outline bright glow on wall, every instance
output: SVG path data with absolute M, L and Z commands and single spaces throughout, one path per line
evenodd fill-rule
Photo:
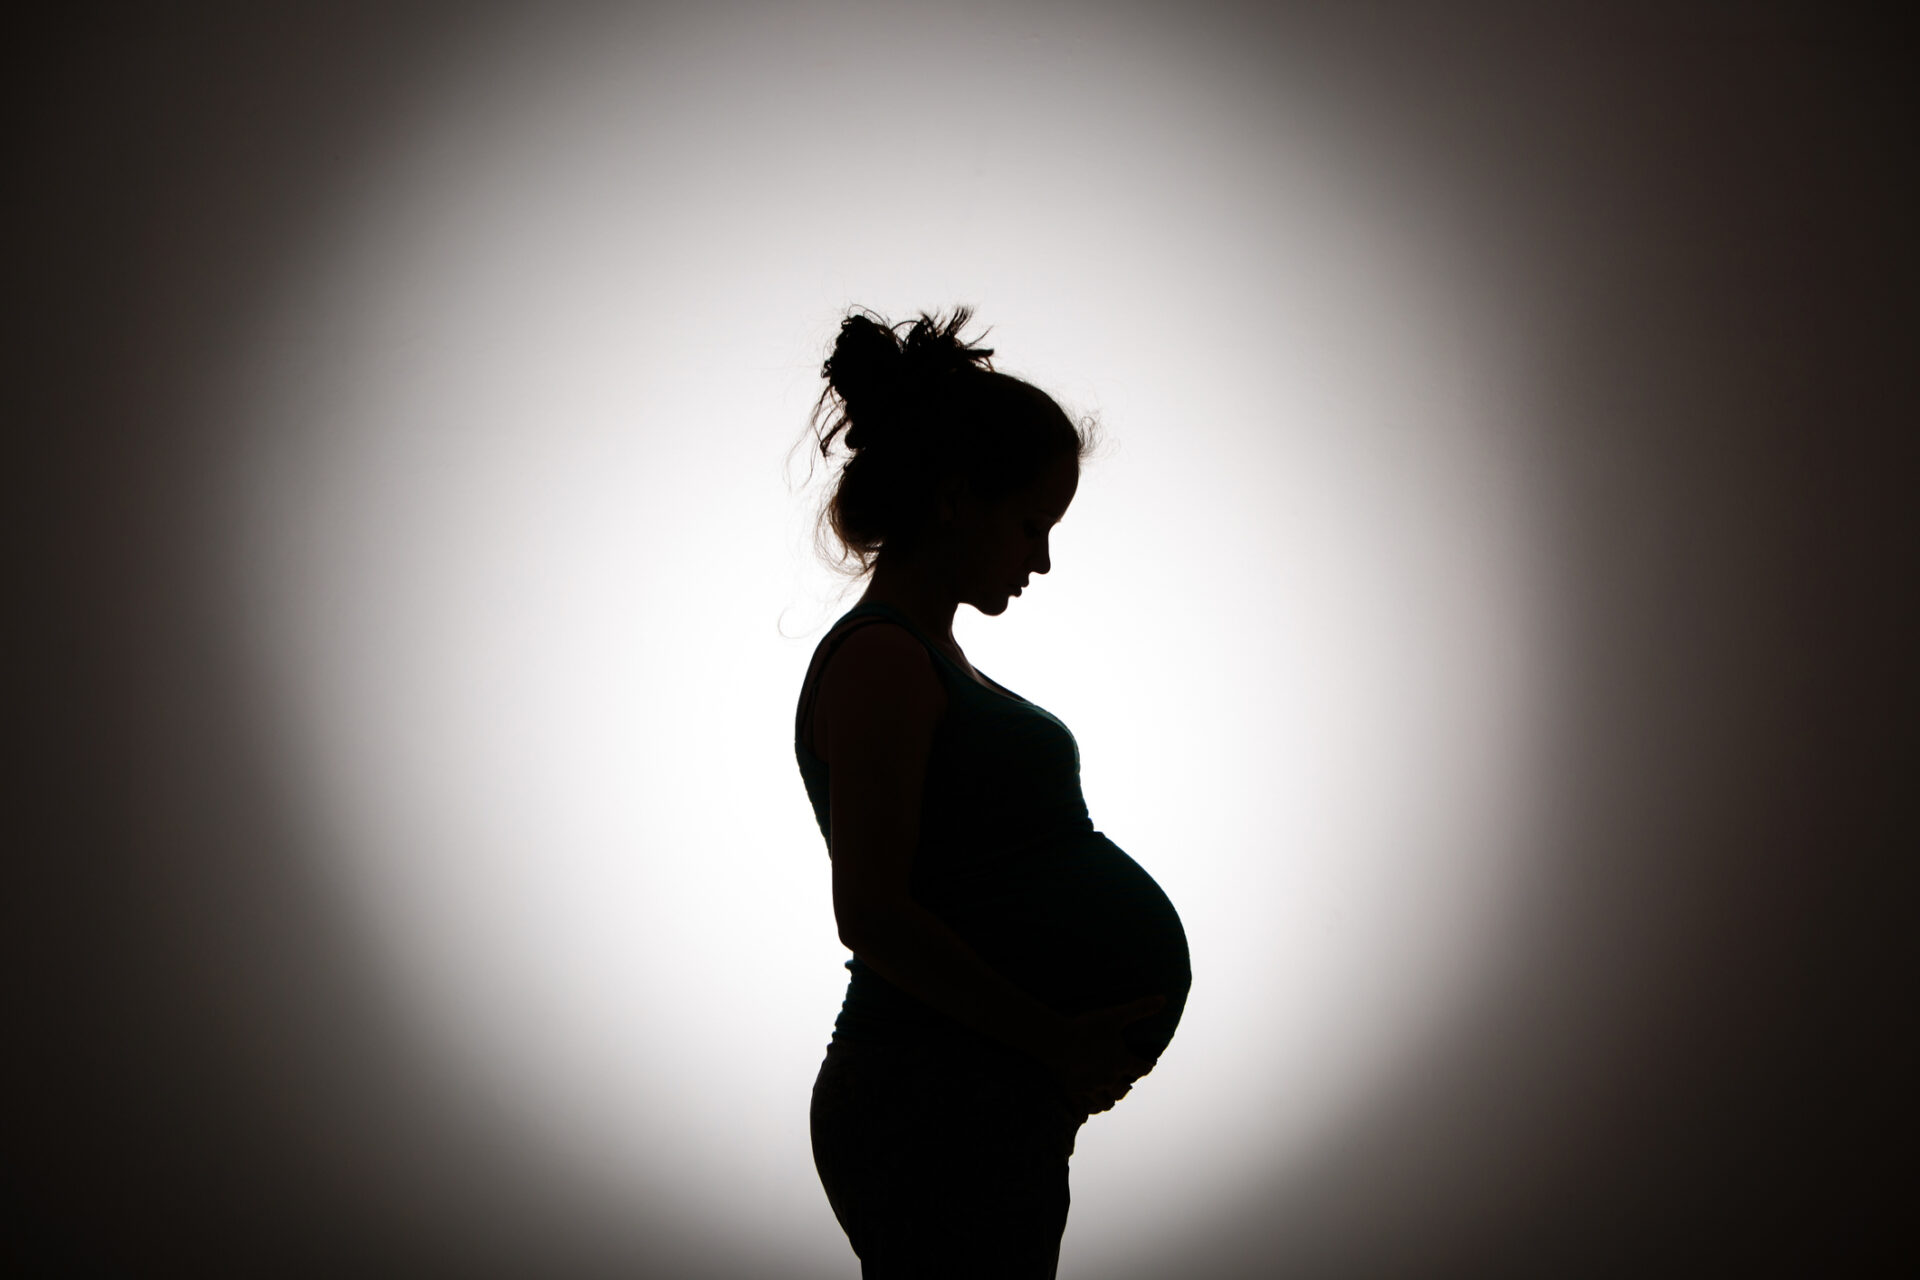
M 1196 979 L 1184 1026 L 1154 1077 L 1082 1133 L 1062 1275 L 1152 1274 L 1236 1187 L 1306 1156 L 1414 1056 L 1491 963 L 1524 868 L 1544 686 L 1535 539 L 1497 347 L 1465 251 L 1416 219 L 1418 171 L 1392 178 L 1312 88 L 1312 67 L 1202 65 L 1163 20 L 1140 14 L 942 14 L 791 6 L 567 20 L 532 11 L 461 45 L 279 292 L 235 412 L 260 425 L 233 522 L 261 705 L 287 746 L 286 771 L 337 855 L 324 869 L 363 919 L 415 1021 L 447 1066 L 566 1160 L 615 1224 L 643 1201 L 705 1256 L 826 1276 L 848 1264 L 807 1152 L 806 1098 L 843 986 L 823 851 L 790 752 L 793 705 L 814 640 L 851 601 L 809 556 L 811 500 L 788 463 L 840 312 L 977 306 L 1001 365 L 1101 418 L 1110 441 L 1055 539 L 1055 570 L 995 622 L 962 611 L 958 637 L 980 668 L 1060 715 L 1079 735 L 1093 819 L 1167 888 L 1190 932 Z

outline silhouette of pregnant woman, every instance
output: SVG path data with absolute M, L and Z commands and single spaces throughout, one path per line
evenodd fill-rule
M 1169 1045 L 1192 981 L 1185 934 L 1171 902 L 1139 865 L 1093 827 L 1081 792 L 1077 743 L 1061 720 L 974 670 L 951 633 L 960 602 L 995 617 L 1050 565 L 1049 534 L 1070 506 L 1091 441 L 1043 391 L 991 368 L 992 351 L 960 340 L 970 312 L 959 308 L 945 321 L 924 314 L 908 328 L 856 313 L 841 324 L 810 430 L 827 458 L 837 438 L 846 455 L 821 518 L 868 589 L 819 643 L 802 686 L 795 724 L 795 757 L 831 859 L 833 907 L 851 978 L 812 1094 L 811 1127 L 816 1169 L 867 1278 L 1054 1277 L 1069 1204 L 1068 1163 L 1080 1124 L 1120 1100 Z

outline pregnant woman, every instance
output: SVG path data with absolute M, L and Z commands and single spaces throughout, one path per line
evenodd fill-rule
M 1077 743 L 1061 720 L 975 670 L 952 636 L 959 603 L 996 617 L 1050 565 L 1049 534 L 1071 503 L 1089 441 L 1046 393 L 991 368 L 991 350 L 963 343 L 964 308 L 943 323 L 925 314 L 906 331 L 857 313 L 844 321 L 822 375 L 828 380 L 813 422 L 823 457 L 838 438 L 846 455 L 822 516 L 868 588 L 820 642 L 803 684 L 796 717 L 796 759 L 831 858 L 833 907 L 851 978 L 812 1096 L 811 1129 L 817 1171 L 866 1277 L 1054 1277 L 1069 1201 L 1067 1170 L 1079 1125 L 1124 1097 L 1170 1043 L 1191 983 L 1187 944 L 1177 913 L 1152 877 L 1092 825 L 1081 791 Z

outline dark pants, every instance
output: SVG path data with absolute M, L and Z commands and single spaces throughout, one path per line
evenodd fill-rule
M 833 1210 L 861 1261 L 864 1280 L 924 1280 L 990 1277 L 1001 1280 L 1052 1280 L 1069 1206 L 1068 1163 L 1084 1113 L 1035 1068 L 919 1044 L 838 1044 L 830 1045 L 812 1092 L 811 1131 L 815 1162 Z

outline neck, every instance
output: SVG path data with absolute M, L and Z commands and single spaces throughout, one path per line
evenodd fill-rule
M 921 631 L 957 649 L 952 633 L 952 625 L 959 601 L 957 596 L 922 565 L 883 561 L 876 565 L 860 603 L 884 603 L 904 613 Z

